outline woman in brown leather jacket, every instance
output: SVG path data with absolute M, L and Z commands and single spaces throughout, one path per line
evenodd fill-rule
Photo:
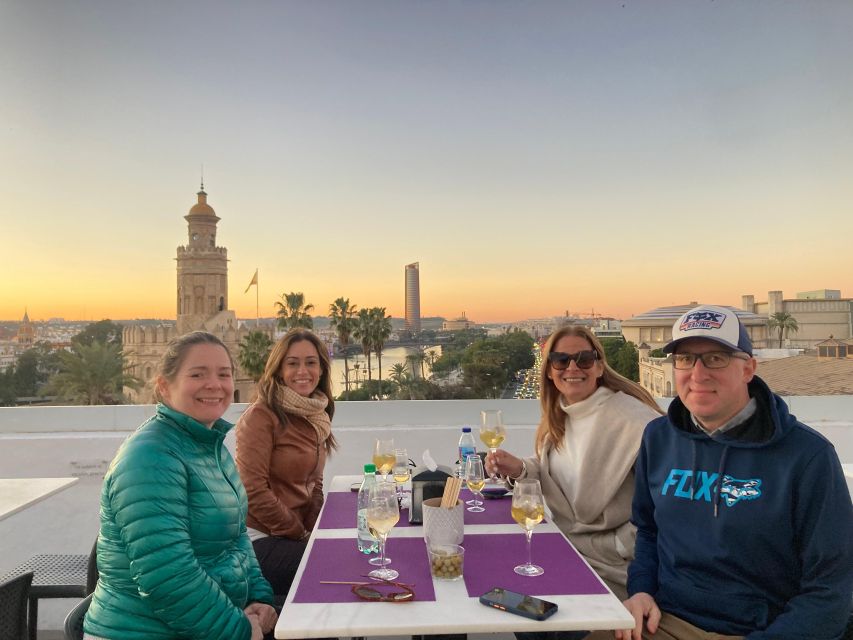
M 287 594 L 323 503 L 323 474 L 326 458 L 338 445 L 330 430 L 335 405 L 331 394 L 330 361 L 324 345 L 313 332 L 294 328 L 286 334 L 273 347 L 258 385 L 258 398 L 239 419 L 236 429 L 238 469 L 248 496 L 248 531 L 264 577 L 271 583 L 278 602 L 282 602 Z

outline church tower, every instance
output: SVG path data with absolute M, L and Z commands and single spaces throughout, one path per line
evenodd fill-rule
M 35 333 L 34 328 L 29 318 L 27 309 L 18 328 L 17 342 L 20 349 L 25 350 L 31 348 L 34 343 Z
M 207 204 L 207 196 L 202 183 L 197 202 L 185 217 L 188 224 L 188 245 L 177 247 L 177 331 L 179 335 L 194 330 L 201 329 L 206 321 L 219 313 L 228 309 L 227 258 L 227 248 L 216 246 L 216 236 L 217 224 L 220 219 L 211 206 Z

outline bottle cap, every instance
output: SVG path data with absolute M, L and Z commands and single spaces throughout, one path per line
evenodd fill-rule
M 375 464 L 371 463 L 364 465 L 364 473 L 374 473 L 376 472 L 376 468 Z
M 471 431 L 471 427 L 463 427 L 462 429 L 463 433 L 470 433 Z

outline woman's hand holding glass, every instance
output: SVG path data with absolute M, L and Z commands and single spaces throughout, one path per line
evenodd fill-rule
M 482 410 L 481 415 L 480 438 L 489 449 L 493 455 L 503 442 L 506 436 L 506 430 L 502 420 L 502 412 L 499 410 Z M 492 480 L 497 479 L 493 473 L 491 476 Z
M 486 468 L 491 477 L 499 476 L 513 479 L 517 478 L 522 474 L 523 470 L 522 460 L 504 450 L 497 450 L 494 452 L 489 452 L 486 457 Z
M 544 573 L 542 567 L 532 564 L 532 530 L 544 519 L 544 500 L 538 480 L 524 479 L 516 483 L 513 490 L 511 513 L 513 518 L 525 531 L 527 541 L 528 563 L 514 567 L 515 572 L 524 576 L 537 576 Z
M 465 478 L 468 489 L 474 493 L 475 499 L 467 502 L 470 506 L 466 509 L 470 512 L 483 512 L 482 490 L 485 484 L 485 475 L 482 460 L 478 454 L 471 454 L 467 456 L 465 466 Z
M 379 542 L 381 562 L 384 566 L 386 542 L 388 534 L 399 520 L 399 508 L 396 493 L 395 483 L 385 482 L 377 482 L 370 490 L 367 512 L 367 521 L 370 532 Z M 384 580 L 395 580 L 400 574 L 395 570 L 383 566 L 372 571 L 367 575 Z

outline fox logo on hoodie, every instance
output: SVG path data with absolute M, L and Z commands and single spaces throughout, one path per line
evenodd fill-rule
M 720 493 L 723 497 L 727 506 L 731 506 L 742 500 L 753 500 L 759 498 L 761 494 L 760 486 L 762 481 L 756 478 L 750 479 L 737 479 L 725 474 L 720 489 Z

